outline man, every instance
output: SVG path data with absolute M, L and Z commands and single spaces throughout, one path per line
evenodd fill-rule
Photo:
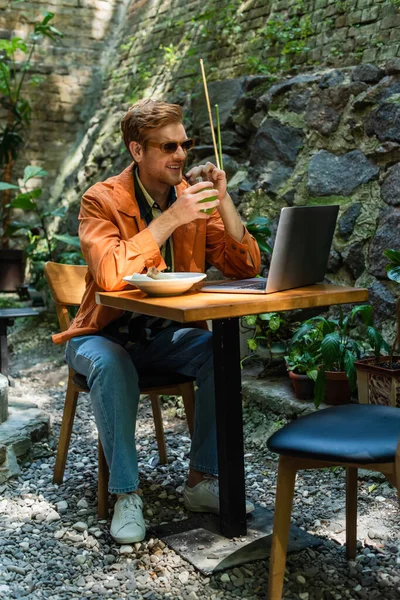
M 158 101 L 144 100 L 130 108 L 121 123 L 124 142 L 134 162 L 119 175 L 91 187 L 83 196 L 79 218 L 79 229 L 82 251 L 89 268 L 82 304 L 69 330 L 53 337 L 57 343 L 67 341 L 66 358 L 69 365 L 87 378 L 96 422 L 110 472 L 109 491 L 118 495 L 111 525 L 111 534 L 117 543 L 132 543 L 144 539 L 145 533 L 141 499 L 138 494 L 138 468 L 135 444 L 135 425 L 139 400 L 138 371 L 143 369 L 174 372 L 195 377 L 197 386 L 194 425 L 188 481 L 184 491 L 185 504 L 188 510 L 219 512 L 217 466 L 212 344 L 211 333 L 197 327 L 185 327 L 179 324 L 96 305 L 95 294 L 98 290 L 115 291 L 129 287 L 122 277 L 136 273 L 146 273 L 151 266 L 161 270 L 203 272 L 206 261 L 220 269 L 226 276 L 240 278 L 255 276 L 260 269 L 260 254 L 256 242 L 245 229 L 227 192 L 225 173 L 210 163 L 193 169 L 186 175 L 188 179 L 201 177 L 206 180 L 191 185 L 182 176 L 187 153 L 194 141 L 188 139 L 182 121 L 182 107 Z M 248 502 L 248 512 L 255 508 Z M 212 209 L 212 214 L 206 214 L 205 209 Z

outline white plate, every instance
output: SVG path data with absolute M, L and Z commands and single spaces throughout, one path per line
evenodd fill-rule
M 143 274 L 136 274 L 122 278 L 127 282 L 137 287 L 142 291 L 152 296 L 173 296 L 181 294 L 187 291 L 195 284 L 203 280 L 207 275 L 203 273 L 198 273 L 181 272 L 177 273 L 160 273 L 161 277 L 158 279 L 153 279 Z

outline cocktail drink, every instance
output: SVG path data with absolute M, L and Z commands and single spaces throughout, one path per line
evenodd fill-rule
M 204 203 L 214 201 L 218 199 L 218 193 L 216 193 L 216 195 L 199 201 L 199 203 Z M 210 214 L 212 213 L 215 207 L 214 207 L 206 209 L 202 209 L 201 212 L 205 213 Z M 203 180 L 201 177 L 197 177 L 194 182 L 194 184 L 197 183 L 203 182 Z M 195 193 L 198 193 L 206 190 L 198 190 L 200 191 Z

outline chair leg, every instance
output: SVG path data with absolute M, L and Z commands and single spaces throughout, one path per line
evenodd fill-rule
M 98 517 L 101 519 L 108 519 L 108 490 L 109 472 L 100 438 L 98 438 Z
M 58 445 L 53 477 L 53 482 L 59 485 L 62 485 L 70 441 L 79 393 L 76 388 L 70 376 L 69 378 L 63 414 Z
M 356 555 L 357 541 L 357 488 L 358 472 L 357 468 L 351 467 L 347 467 L 346 470 L 346 553 L 349 560 L 354 559 Z
M 167 452 L 165 440 L 159 396 L 155 393 L 151 392 L 149 395 L 151 402 L 156 435 L 157 442 L 159 455 L 160 464 L 168 464 L 167 456 Z
M 180 386 L 180 389 L 184 405 L 188 427 L 191 436 L 193 435 L 194 427 L 195 401 L 194 383 L 185 383 Z
M 296 474 L 296 469 L 291 459 L 286 457 L 281 456 L 279 460 L 278 475 L 275 506 L 274 523 L 271 551 L 268 588 L 268 600 L 281 600 L 282 596 L 284 575 L 286 562 L 286 556 L 289 536 L 292 507 Z

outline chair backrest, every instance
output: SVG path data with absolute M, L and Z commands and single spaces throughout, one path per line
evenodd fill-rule
M 52 262 L 46 262 L 44 266 L 44 273 L 48 283 L 52 297 L 55 303 L 56 309 L 61 331 L 68 329 L 70 322 L 70 318 L 67 306 L 80 306 L 85 289 L 85 278 L 88 270 L 88 266 L 74 265 L 70 265 Z

